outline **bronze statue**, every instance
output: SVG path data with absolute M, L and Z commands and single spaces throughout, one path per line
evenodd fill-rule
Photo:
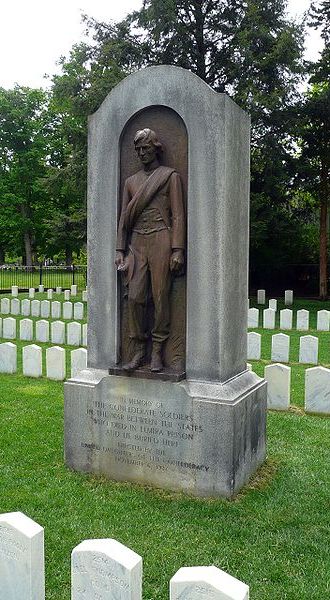
M 134 139 L 135 149 L 144 168 L 125 181 L 118 231 L 115 263 L 118 270 L 124 272 L 128 288 L 128 304 L 129 336 L 134 342 L 135 350 L 132 359 L 122 366 L 124 370 L 133 371 L 144 364 L 148 334 L 145 330 L 145 312 L 148 295 L 151 290 L 154 307 L 154 322 L 151 334 L 152 340 L 151 371 L 158 372 L 163 369 L 162 351 L 170 330 L 170 321 L 169 298 L 172 275 L 182 271 L 184 263 L 185 233 L 185 218 L 180 175 L 172 168 L 160 165 L 159 157 L 162 150 L 162 146 L 153 130 L 146 128 L 137 132 Z

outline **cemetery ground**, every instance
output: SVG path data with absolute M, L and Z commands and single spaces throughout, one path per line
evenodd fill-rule
M 292 368 L 291 410 L 283 412 L 268 411 L 268 425 L 267 462 L 234 500 L 205 500 L 190 498 L 184 495 L 126 483 L 111 482 L 102 477 L 72 472 L 65 467 L 63 459 L 63 384 L 45 379 L 33 379 L 19 375 L 0 375 L 0 433 L 1 437 L 0 460 L 0 512 L 22 511 L 45 528 L 46 579 L 46 600 L 70 600 L 70 555 L 73 548 L 84 539 L 113 537 L 144 557 L 144 600 L 164 600 L 168 598 L 168 581 L 181 566 L 215 565 L 249 585 L 251 600 L 320 600 L 329 597 L 329 508 L 330 418 L 305 414 L 303 408 L 304 370 L 310 366 L 297 364 L 299 337 L 307 332 L 287 331 L 291 337 L 290 364 Z M 292 309 L 305 308 L 311 311 L 309 334 L 320 337 L 319 364 L 330 366 L 330 332 L 316 332 L 316 310 L 329 307 L 329 303 L 297 300 Z M 265 364 L 270 364 L 270 337 L 278 331 L 261 329 L 256 329 L 262 336 L 262 360 L 251 362 L 255 371 L 262 376 Z

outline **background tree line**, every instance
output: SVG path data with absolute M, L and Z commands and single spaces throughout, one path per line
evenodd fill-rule
M 74 45 L 68 57 L 60 59 L 61 74 L 53 77 L 50 91 L 16 87 L 12 90 L 0 89 L 0 262 L 11 257 L 21 257 L 26 265 L 45 257 L 58 257 L 70 264 L 74 258 L 82 261 L 86 234 L 86 182 L 87 116 L 96 110 L 109 92 L 123 77 L 140 68 L 156 64 L 171 64 L 190 69 L 219 92 L 226 92 L 243 108 L 251 114 L 252 124 L 251 147 L 251 258 L 252 274 L 267 269 L 271 272 L 290 264 L 315 263 L 320 258 L 320 292 L 323 298 L 327 295 L 327 246 L 330 161 L 329 143 L 330 99 L 329 85 L 330 55 L 330 0 L 314 1 L 302 23 L 295 22 L 286 15 L 287 0 L 144 0 L 141 10 L 133 12 L 121 22 L 99 22 L 87 16 L 83 17 L 89 41 Z M 325 42 L 323 51 L 316 63 L 310 64 L 302 59 L 307 26 L 318 28 Z

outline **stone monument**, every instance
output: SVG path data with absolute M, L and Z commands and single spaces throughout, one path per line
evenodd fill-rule
M 88 209 L 88 241 L 89 261 L 88 284 L 89 308 L 87 369 L 65 383 L 65 457 L 67 465 L 76 470 L 102 474 L 116 480 L 137 482 L 181 491 L 198 496 L 232 496 L 243 486 L 265 458 L 266 382 L 246 368 L 249 201 L 249 117 L 226 95 L 217 93 L 191 72 L 172 66 L 148 67 L 128 77 L 112 90 L 96 113 L 89 118 Z M 128 303 L 137 300 L 140 306 L 133 308 Z M 157 267 L 151 264 L 158 250 Z

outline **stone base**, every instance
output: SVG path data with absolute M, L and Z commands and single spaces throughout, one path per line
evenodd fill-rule
M 114 480 L 135 482 L 175 490 L 202 497 L 230 497 L 236 494 L 266 458 L 266 382 L 247 370 L 223 384 L 187 380 L 177 383 L 116 376 L 99 369 L 87 369 L 80 373 L 78 378 L 65 382 L 65 459 L 68 466 L 76 470 L 104 475 Z

